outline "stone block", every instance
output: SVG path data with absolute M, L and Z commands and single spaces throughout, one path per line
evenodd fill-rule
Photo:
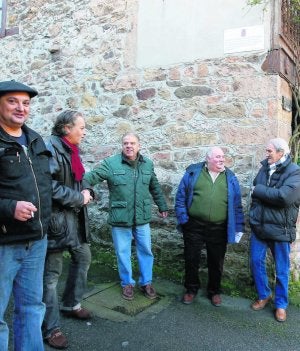
M 156 92 L 154 88 L 147 88 L 149 89 L 138 90 L 137 89 L 136 94 L 139 100 L 146 100 L 150 99 L 154 97 Z
M 210 87 L 204 86 L 183 86 L 185 87 L 180 87 L 176 89 L 174 93 L 176 97 L 177 97 L 180 99 L 187 98 L 191 98 L 195 96 L 201 96 L 210 95 L 214 92 L 213 91 Z

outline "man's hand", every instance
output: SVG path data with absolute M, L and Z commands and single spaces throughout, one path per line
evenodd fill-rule
M 17 201 L 17 204 L 15 209 L 14 218 L 20 221 L 26 221 L 34 217 L 34 213 L 35 211 L 36 213 L 37 209 L 31 202 L 21 201 Z
M 91 195 L 89 190 L 87 189 L 85 189 L 81 191 L 81 193 L 84 197 L 84 205 L 88 204 L 89 203 L 93 200 L 93 197 Z
M 168 216 L 168 212 L 166 211 L 162 211 L 164 212 L 160 212 L 159 215 L 160 217 L 165 218 Z

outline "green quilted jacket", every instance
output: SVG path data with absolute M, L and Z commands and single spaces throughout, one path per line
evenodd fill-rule
M 149 223 L 151 219 L 152 201 L 152 197 L 160 212 L 168 210 L 162 191 L 154 171 L 153 162 L 149 159 L 140 155 L 138 161 L 136 169 L 128 163 L 122 153 L 107 158 L 97 167 L 93 170 L 85 174 L 84 178 L 92 185 L 95 185 L 106 180 L 109 188 L 109 214 L 108 223 L 114 226 L 120 226 L 127 227 Z

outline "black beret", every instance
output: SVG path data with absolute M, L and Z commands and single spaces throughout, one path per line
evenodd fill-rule
M 14 80 L 9 80 L 11 81 L 4 81 L 0 82 L 0 96 L 1 96 L 9 92 L 25 92 L 29 94 L 30 98 L 32 98 L 39 94 L 38 93 L 35 89 L 34 89 L 21 83 Z

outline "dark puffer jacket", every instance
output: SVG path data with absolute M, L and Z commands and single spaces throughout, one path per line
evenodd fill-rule
M 19 143 L 15 142 L 0 126 L 0 244 L 8 244 L 30 240 L 38 240 L 42 238 L 46 235 L 51 213 L 51 177 L 49 169 L 49 159 L 51 155 L 47 149 L 41 137 L 36 132 L 24 125 L 22 129 L 26 136 L 28 143 L 27 154 Z M 17 201 L 27 201 L 32 203 L 39 209 L 29 221 L 21 221 L 14 219 L 14 215 Z
M 296 234 L 296 223 L 298 215 L 300 202 L 300 167 L 291 162 L 291 158 L 289 156 L 285 162 L 277 167 L 275 172 L 271 176 L 269 185 L 267 185 L 268 175 L 268 166 L 267 159 L 261 162 L 262 166 L 253 182 L 255 187 L 252 196 L 252 202 L 250 210 L 250 224 L 251 228 L 257 237 L 263 240 L 270 240 L 291 242 L 295 240 Z
M 52 176 L 52 187 L 53 193 L 52 197 L 53 201 L 51 220 L 48 235 L 48 250 L 60 250 L 72 247 L 73 248 L 80 246 L 81 242 L 87 242 L 88 234 L 88 218 L 86 206 L 84 206 L 84 198 L 81 192 L 83 188 L 83 183 L 75 181 L 71 168 L 71 149 L 57 136 L 52 135 L 46 144 L 53 157 L 50 160 L 50 169 Z

